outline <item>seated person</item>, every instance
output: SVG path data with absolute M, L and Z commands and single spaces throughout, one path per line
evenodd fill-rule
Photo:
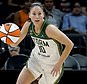
M 53 24 L 59 28 L 61 24 L 63 15 L 64 15 L 64 13 L 60 11 L 61 10 L 55 8 L 54 0 L 44 0 L 44 4 L 43 4 L 46 11 L 48 11 L 46 12 L 50 14 L 46 15 L 45 19 L 49 22 Z
M 10 55 L 6 61 L 4 66 L 4 70 L 16 70 L 14 69 L 19 70 L 21 70 L 26 63 L 26 62 L 28 58 L 28 56 L 23 54 L 18 53 L 20 52 L 20 47 L 19 46 L 15 47 L 8 46 L 8 48 Z
M 71 54 L 77 53 L 78 54 L 86 55 L 86 44 L 87 44 L 86 40 L 87 36 L 86 38 L 87 30 L 87 16 L 83 14 L 82 15 L 81 7 L 82 7 L 80 3 L 79 2 L 75 2 L 73 5 L 72 12 L 65 15 L 64 14 L 63 21 L 62 30 L 65 34 L 69 35 L 68 36 L 74 43 L 75 44 Z M 78 35 L 75 35 L 76 34 Z
M 83 15 L 81 11 L 81 6 L 79 2 L 76 2 L 76 4 L 75 2 L 71 13 L 69 13 L 65 15 L 64 14 L 63 20 L 62 31 L 66 31 L 66 30 L 70 32 L 73 31 L 80 33 L 86 33 L 87 31 L 87 27 L 86 29 L 87 23 L 87 16 Z

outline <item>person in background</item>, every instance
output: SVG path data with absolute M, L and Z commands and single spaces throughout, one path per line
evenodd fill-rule
M 16 43 L 9 46 L 16 46 L 24 39 L 28 32 L 30 34 L 35 44 L 35 46 L 31 53 L 29 60 L 27 61 L 27 65 L 23 68 L 17 80 L 17 83 L 15 84 L 31 84 L 31 82 L 38 78 L 42 73 L 42 76 L 39 81 L 39 84 L 53 84 L 59 82 L 59 78 L 62 76 L 63 70 L 63 64 L 66 59 L 69 55 L 69 54 L 72 49 L 74 44 L 73 43 L 69 38 L 54 25 L 49 23 L 44 19 L 45 15 L 44 9 L 42 5 L 40 4 L 42 3 L 32 3 L 31 8 L 30 6 L 29 16 L 31 20 L 26 21 L 21 31 L 20 39 L 19 39 L 17 43 Z M 62 52 L 62 45 L 65 45 L 65 47 Z
M 72 2 L 68 0 L 60 0 L 59 6 L 60 4 L 59 9 L 65 14 L 70 13 L 71 12 Z
M 81 33 L 86 33 L 87 31 L 87 16 L 83 14 L 82 13 L 81 8 L 81 4 L 79 2 L 75 2 L 72 9 L 72 12 L 65 15 L 64 14 L 63 20 L 62 31 L 70 30 L 71 31 L 75 31 Z
M 87 16 L 87 0 L 84 0 L 84 3 L 83 0 L 81 0 L 82 8 L 81 6 L 82 12 L 83 14 Z
M 4 70 L 21 70 L 25 65 L 28 59 L 28 56 L 24 54 L 20 54 L 20 47 L 18 46 L 14 47 L 8 46 L 9 56 L 4 65 L 3 71 Z
M 12 22 L 19 26 L 20 30 L 21 30 L 22 27 L 26 21 L 27 20 L 29 19 L 29 15 L 28 14 L 31 3 L 32 2 L 27 2 L 29 3 L 26 3 L 22 9 L 14 13 L 12 13 L 7 17 L 6 18 L 6 22 Z M 34 46 L 34 44 L 30 36 L 28 35 L 26 35 L 26 37 L 19 45 L 21 49 L 20 48 L 20 53 L 23 54 L 29 55 L 31 51 Z
M 6 16 L 6 21 L 9 22 L 10 21 L 11 22 L 12 21 L 13 22 L 21 28 L 19 29 L 21 29 L 25 22 L 25 21 L 29 19 L 28 13 L 29 11 L 29 9 L 31 5 L 31 3 L 35 1 L 36 0 L 31 1 L 25 1 L 25 4 L 24 2 L 20 10 L 16 11 L 17 12 L 12 12 L 7 18 Z
M 47 17 L 45 17 L 47 21 L 48 21 L 58 27 L 60 27 L 62 20 L 63 14 L 60 10 L 55 8 L 54 0 L 44 0 L 44 3 L 43 4 L 46 10 L 49 14 Z
M 27 0 L 8 0 L 8 5 L 10 9 L 11 12 L 15 12 L 21 9 L 24 5 L 26 1 Z
M 32 2 L 27 2 L 29 3 L 26 3 L 22 9 L 18 11 L 14 14 L 14 23 L 17 24 L 20 28 L 21 30 L 22 27 L 26 21 L 26 20 L 30 19 L 29 18 L 28 14 L 31 3 Z
M 6 48 L 1 46 L 0 47 L 0 70 L 3 70 L 3 67 L 5 63 L 8 58 L 9 54 L 7 50 L 6 52 Z M 0 42 L 1 44 L 2 42 L 3 41 Z
M 82 6 L 82 13 L 87 16 L 87 7 L 86 6 Z
M 8 23 L 15 23 L 14 20 L 15 13 L 11 12 L 13 13 L 10 13 L 5 19 L 7 24 Z
M 86 41 L 87 35 L 87 16 L 83 14 L 82 13 L 81 6 L 80 2 L 76 2 L 73 4 L 72 11 L 72 12 L 65 15 L 64 14 L 63 21 L 62 29 L 61 29 L 64 33 L 68 35 L 69 37 L 74 43 L 75 44 L 73 49 L 71 53 L 72 54 L 79 54 L 86 55 L 86 45 L 87 41 L 86 43 L 87 39 Z

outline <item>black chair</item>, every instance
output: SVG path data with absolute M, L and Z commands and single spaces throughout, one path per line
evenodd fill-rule
M 73 41 L 74 45 L 74 46 L 71 53 L 70 54 L 70 55 L 74 54 L 78 54 L 87 55 L 87 52 L 86 54 L 87 50 L 86 51 L 87 47 L 87 41 L 86 43 L 87 39 L 86 41 L 87 36 L 85 34 L 79 33 L 67 33 L 67 36 Z
M 77 60 L 73 57 L 72 56 L 68 56 L 64 63 L 64 70 L 80 70 L 80 66 Z
M 5 63 L 4 68 L 4 70 L 21 70 L 24 66 L 26 63 L 28 59 L 28 56 L 23 54 L 21 54 L 17 56 L 9 57 Z
M 80 69 L 83 70 L 87 70 L 87 57 L 83 55 L 79 54 L 73 54 L 72 56 L 78 61 L 80 65 Z

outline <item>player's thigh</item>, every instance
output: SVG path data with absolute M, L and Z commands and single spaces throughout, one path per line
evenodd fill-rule
M 35 79 L 33 75 L 29 70 L 29 68 L 28 70 L 25 66 L 20 73 L 17 80 L 16 84 L 29 84 Z

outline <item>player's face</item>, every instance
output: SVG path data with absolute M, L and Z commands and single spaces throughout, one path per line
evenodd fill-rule
M 32 22 L 34 23 L 38 23 L 43 21 L 44 19 L 43 20 L 44 16 L 44 13 L 42 9 L 43 8 L 38 7 L 40 6 L 36 6 L 32 8 L 31 9 L 29 15 L 31 19 Z

